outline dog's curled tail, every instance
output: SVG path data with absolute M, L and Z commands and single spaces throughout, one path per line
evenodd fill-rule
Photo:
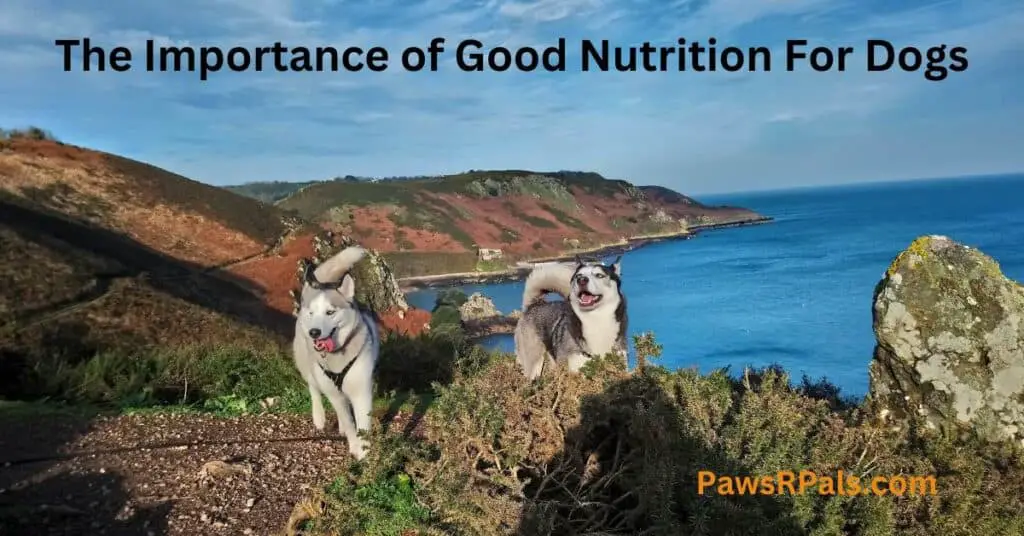
M 350 246 L 340 251 L 317 266 L 314 272 L 316 279 L 322 282 L 336 282 L 341 280 L 366 254 L 366 250 L 358 246 Z
M 541 300 L 546 293 L 555 292 L 561 295 L 563 299 L 568 299 L 571 292 L 571 280 L 575 272 L 575 265 L 560 263 L 550 263 L 535 268 L 526 279 L 523 298 L 523 311 L 535 303 Z

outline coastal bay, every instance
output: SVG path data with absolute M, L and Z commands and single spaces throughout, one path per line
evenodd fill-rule
M 894 256 L 918 235 L 945 234 L 992 254 L 1010 278 L 1024 280 L 1024 208 L 1015 200 L 1024 198 L 1024 177 L 1006 176 L 927 181 L 869 184 L 829 188 L 790 190 L 708 198 L 708 202 L 736 204 L 774 218 L 771 224 L 733 229 L 705 230 L 691 240 L 658 242 L 626 253 L 623 260 L 624 288 L 630 306 L 630 333 L 654 331 L 666 349 L 661 363 L 671 368 L 694 367 L 706 372 L 723 366 L 738 374 L 745 366 L 783 365 L 798 380 L 803 373 L 813 378 L 827 377 L 849 394 L 863 395 L 868 387 L 867 367 L 874 344 L 872 328 L 872 289 Z M 491 299 L 505 315 L 521 306 L 522 283 L 477 282 L 459 285 L 468 295 L 478 291 Z M 431 308 L 438 289 L 429 288 L 407 294 L 410 305 Z M 511 336 L 495 334 L 480 341 L 488 347 L 512 351 Z

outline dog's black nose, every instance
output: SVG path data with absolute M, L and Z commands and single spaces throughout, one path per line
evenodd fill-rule
M 589 278 L 587 276 L 583 275 L 578 275 L 577 278 L 577 283 L 580 285 L 585 285 L 589 282 Z
M 319 339 L 322 333 L 323 332 L 319 329 L 317 328 L 313 328 L 309 330 L 309 334 L 311 338 L 315 339 Z

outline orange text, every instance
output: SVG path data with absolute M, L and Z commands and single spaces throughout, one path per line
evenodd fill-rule
M 866 495 L 889 496 L 920 496 L 937 494 L 937 481 L 935 476 L 908 476 L 904 475 L 884 476 L 876 476 L 865 479 L 839 470 L 834 474 L 820 475 L 810 470 L 792 471 L 780 471 L 773 475 L 751 476 L 719 475 L 711 471 L 702 470 L 698 472 L 697 492 L 701 494 L 711 491 L 720 495 L 801 495 L 810 491 L 823 495 L 860 496 Z

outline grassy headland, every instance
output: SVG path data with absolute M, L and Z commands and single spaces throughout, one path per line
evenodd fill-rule
M 402 283 L 432 282 L 435 275 L 449 283 L 463 279 L 515 276 L 517 263 L 580 254 L 602 254 L 634 248 L 651 241 L 682 237 L 703 229 L 763 222 L 770 219 L 743 208 L 708 206 L 664 187 L 638 186 L 626 181 L 607 179 L 596 173 L 511 170 L 473 171 L 455 175 L 371 180 L 352 177 L 303 185 L 275 203 L 279 208 L 354 238 L 384 254 Z M 232 190 L 258 197 L 266 184 L 239 185 Z M 501 250 L 501 257 L 484 260 L 478 249 Z

